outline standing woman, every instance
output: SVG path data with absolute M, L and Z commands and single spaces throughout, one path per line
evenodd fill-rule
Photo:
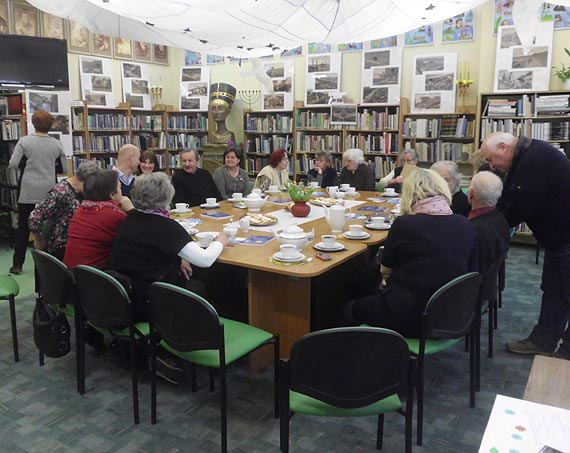
M 270 155 L 269 162 L 258 174 L 255 183 L 254 187 L 264 191 L 268 190 L 271 185 L 275 185 L 280 188 L 289 182 L 289 178 L 288 167 L 289 161 L 287 153 L 283 148 L 275 151 Z
M 160 170 L 160 166 L 156 155 L 153 151 L 147 150 L 141 153 L 139 168 L 137 172 L 137 175 L 153 173 Z
M 250 186 L 247 172 L 239 166 L 243 156 L 242 151 L 238 148 L 234 146 L 227 146 L 223 155 L 224 165 L 216 169 L 213 175 L 213 179 L 221 195 L 224 200 L 231 198 L 233 193 L 242 193 L 246 197 L 250 192 Z
M 28 241 L 29 234 L 28 219 L 36 204 L 43 200 L 49 191 L 56 184 L 56 160 L 60 157 L 63 173 L 68 173 L 67 161 L 63 147 L 60 141 L 48 135 L 54 120 L 51 114 L 42 110 L 37 110 L 32 117 L 32 123 L 35 129 L 35 133 L 21 138 L 16 145 L 9 163 L 10 169 L 16 169 L 20 166 L 21 160 L 25 157 L 25 166 L 22 172 L 18 202 L 18 227 L 15 240 L 13 260 L 13 265 L 10 269 L 10 273 L 18 274 L 22 272 Z

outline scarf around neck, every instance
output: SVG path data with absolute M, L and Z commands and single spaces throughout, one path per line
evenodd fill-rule
M 158 208 L 156 209 L 151 209 L 143 210 L 140 212 L 158 215 L 168 218 L 171 218 L 170 211 L 164 208 Z
M 441 196 L 436 196 L 417 201 L 413 208 L 413 214 L 444 215 L 452 215 L 453 213 L 446 197 L 439 195 Z

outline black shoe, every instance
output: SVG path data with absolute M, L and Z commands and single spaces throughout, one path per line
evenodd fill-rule
M 23 272 L 22 266 L 13 265 L 10 269 L 9 272 L 11 274 L 19 275 L 20 274 Z

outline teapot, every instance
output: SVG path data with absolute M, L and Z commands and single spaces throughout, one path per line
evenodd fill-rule
M 343 206 L 338 205 L 334 205 L 330 207 L 324 207 L 325 213 L 325 218 L 331 228 L 333 233 L 338 233 L 342 232 L 346 219 L 346 209 L 350 212 L 350 208 L 346 208 Z
M 302 251 L 302 249 L 309 245 L 314 239 L 315 234 L 314 227 L 309 233 L 305 233 L 303 229 L 296 225 L 291 225 L 280 231 L 274 231 L 274 234 L 280 245 L 289 244 L 296 246 L 298 251 Z

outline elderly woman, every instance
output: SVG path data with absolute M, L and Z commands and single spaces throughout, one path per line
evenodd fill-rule
M 362 150 L 358 149 L 348 149 L 343 154 L 344 167 L 341 171 L 339 181 L 340 184 L 348 183 L 352 187 L 354 187 L 358 190 L 371 191 L 375 191 L 375 176 L 369 166 L 364 163 L 364 156 Z
M 224 152 L 223 157 L 224 165 L 216 169 L 213 175 L 213 179 L 221 195 L 224 200 L 231 198 L 233 193 L 241 193 L 245 196 L 250 193 L 251 189 L 247 172 L 239 166 L 243 157 L 242 151 L 235 146 L 228 146 Z
M 45 198 L 49 190 L 53 188 L 56 182 L 56 159 L 60 159 L 62 166 L 63 173 L 67 173 L 68 169 L 67 160 L 61 141 L 51 137 L 48 133 L 54 121 L 53 116 L 46 111 L 38 110 L 32 115 L 32 122 L 35 132 L 22 138 L 17 142 L 9 162 L 9 168 L 14 169 L 21 168 L 22 162 L 25 157 L 25 166 L 22 172 L 21 183 L 18 200 L 18 227 L 14 247 L 13 264 L 9 272 L 16 274 L 21 273 L 25 258 L 29 235 L 28 219 L 36 204 Z
M 170 217 L 168 209 L 174 195 L 174 189 L 167 174 L 159 172 L 140 176 L 136 179 L 131 198 L 136 209 L 129 213 L 118 232 L 114 242 L 108 267 L 132 278 L 137 320 L 146 320 L 146 304 L 148 286 L 155 281 L 163 281 L 180 285 L 184 278 L 189 279 L 192 273 L 191 264 L 203 268 L 210 267 L 219 256 L 228 240 L 227 236 L 221 232 L 205 250 L 195 243 L 182 226 Z
M 467 217 L 471 210 L 471 205 L 470 205 L 466 194 L 460 189 L 461 176 L 457 164 L 452 161 L 437 161 L 431 167 L 431 169 L 437 172 L 448 184 L 452 197 L 451 204 L 451 208 L 454 213 Z
M 81 264 L 88 265 L 99 268 L 103 268 L 109 259 L 113 242 L 120 226 L 126 217 L 126 213 L 134 208 L 129 198 L 122 195 L 118 172 L 111 170 L 102 170 L 91 175 L 84 183 L 84 193 L 85 199 L 72 218 L 69 228 L 67 245 L 63 262 L 71 269 Z
M 419 169 L 407 177 L 404 183 L 401 207 L 402 215 L 395 220 L 386 241 L 381 261 L 381 272 L 386 284 L 380 293 L 375 295 L 353 301 L 346 307 L 346 314 L 349 322 L 357 324 L 365 323 L 375 326 L 393 329 L 405 336 L 417 337 L 420 332 L 421 315 L 428 300 L 436 290 L 451 280 L 465 273 L 478 270 L 478 248 L 477 235 L 467 219 L 452 212 L 450 206 L 451 195 L 447 184 L 435 171 L 423 169 Z
M 93 161 L 83 162 L 78 166 L 75 175 L 58 183 L 54 187 L 41 202 L 36 205 L 29 218 L 29 228 L 35 237 L 34 245 L 36 249 L 44 250 L 63 261 L 68 237 L 68 231 L 71 220 L 81 203 L 84 191 L 84 183 L 88 177 L 101 170 Z M 46 232 L 49 237 L 43 237 Z
M 283 148 L 275 151 L 270 155 L 269 164 L 260 171 L 257 176 L 254 187 L 263 190 L 263 191 L 268 190 L 271 185 L 274 185 L 280 188 L 289 182 L 289 175 L 288 171 L 289 159 L 287 153 Z
M 319 186 L 324 188 L 337 185 L 338 181 L 338 175 L 336 169 L 332 168 L 332 157 L 330 153 L 325 151 L 321 151 L 316 154 L 316 157 L 314 167 L 307 174 L 309 182 L 318 182 Z
M 156 155 L 153 151 L 148 150 L 141 152 L 139 168 L 136 175 L 147 174 L 155 172 L 160 171 L 160 166 Z
M 405 149 L 400 152 L 399 157 L 399 166 L 393 169 L 389 174 L 384 177 L 380 179 L 380 184 L 382 188 L 393 188 L 399 193 L 401 192 L 404 179 L 401 175 L 404 165 L 411 165 L 416 166 L 418 161 L 418 157 L 416 151 L 413 149 Z

